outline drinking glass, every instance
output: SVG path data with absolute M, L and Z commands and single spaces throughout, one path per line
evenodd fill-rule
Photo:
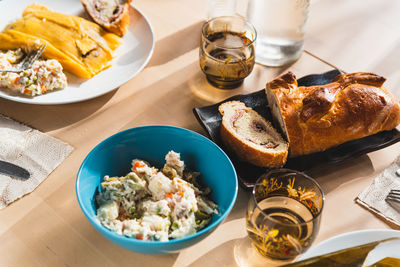
M 256 32 L 253 26 L 242 17 L 236 16 L 224 16 L 217 17 L 208 21 L 203 25 L 202 30 L 201 42 L 199 52 L 200 66 L 208 81 L 214 86 L 223 89 L 231 89 L 240 86 L 245 78 L 250 74 L 253 69 L 255 61 L 254 41 L 256 40 Z
M 303 173 L 297 171 L 286 169 L 277 169 L 269 172 L 259 178 L 253 188 L 252 195 L 248 205 L 246 220 L 247 232 L 253 245 L 257 251 L 270 260 L 277 262 L 288 262 L 293 260 L 309 248 L 317 235 L 319 228 L 324 201 L 324 195 L 320 187 L 316 181 Z
M 280 66 L 288 64 L 298 59 L 303 51 L 303 41 L 305 30 L 305 25 L 307 20 L 310 0 L 249 0 L 247 12 L 247 18 L 254 26 L 258 33 L 258 38 L 256 46 L 256 62 L 268 66 Z

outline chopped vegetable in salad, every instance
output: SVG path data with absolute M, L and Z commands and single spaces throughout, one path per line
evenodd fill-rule
M 180 154 L 170 150 L 165 158 L 166 162 L 161 172 L 142 160 L 136 159 L 132 160 L 132 171 L 123 177 L 115 177 L 105 176 L 101 186 L 102 192 L 95 197 L 98 205 L 97 216 L 102 225 L 119 234 L 142 240 L 150 240 L 165 241 L 188 236 L 205 227 L 211 220 L 212 214 L 218 214 L 217 205 L 208 198 L 211 190 L 208 188 L 201 190 L 197 180 L 201 173 L 186 171 L 184 162 L 180 158 Z
M 67 85 L 67 79 L 64 73 L 61 65 L 58 61 L 53 59 L 47 60 L 37 59 L 30 68 L 20 72 L 0 72 L 0 88 L 7 88 L 19 93 L 30 96 L 41 95 L 47 92 L 59 89 L 64 89 Z M 24 54 L 21 48 L 14 50 L 9 50 L 6 52 L 0 52 L 0 69 L 7 69 L 11 68 L 23 58 Z

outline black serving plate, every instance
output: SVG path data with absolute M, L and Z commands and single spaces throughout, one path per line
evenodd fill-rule
M 209 135 L 209 137 L 227 153 L 234 165 L 240 182 L 246 187 L 252 187 L 259 176 L 269 169 L 260 167 L 238 160 L 236 156 L 224 147 L 219 134 L 222 117 L 219 113 L 218 108 L 221 103 L 234 100 L 238 100 L 243 102 L 268 120 L 272 122 L 272 117 L 268 107 L 264 89 L 256 92 L 244 95 L 237 95 L 213 105 L 193 109 L 194 114 L 199 122 Z M 332 148 L 325 151 L 288 159 L 284 167 L 301 171 L 305 171 L 324 164 L 333 164 L 338 163 L 360 156 L 364 154 L 384 148 L 400 141 L 400 132 L 396 129 L 389 131 L 383 131 L 376 134 L 348 142 Z M 321 85 L 329 83 L 340 73 L 336 69 L 322 74 L 314 74 L 303 77 L 298 80 L 299 86 L 306 86 Z

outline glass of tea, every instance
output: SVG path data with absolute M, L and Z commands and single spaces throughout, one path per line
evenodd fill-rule
M 205 23 L 202 28 L 202 34 L 199 52 L 200 66 L 206 76 L 208 81 L 214 86 L 223 89 L 231 89 L 240 86 L 245 78 L 250 74 L 254 66 L 255 60 L 255 49 L 254 44 L 257 35 L 254 27 L 242 17 L 236 16 L 222 16 L 210 20 Z
M 253 188 L 252 195 L 248 207 L 246 219 L 247 232 L 256 250 L 271 261 L 285 263 L 292 261 L 298 256 L 307 250 L 315 239 L 318 232 L 321 218 L 321 214 L 324 204 L 324 195 L 322 190 L 316 181 L 303 173 L 297 171 L 286 169 L 277 169 L 269 172 L 260 177 Z

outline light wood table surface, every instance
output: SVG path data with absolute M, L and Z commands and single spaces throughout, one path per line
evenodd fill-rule
M 305 42 L 305 51 L 298 61 L 291 65 L 279 68 L 270 68 L 258 65 L 240 88 L 229 91 L 218 90 L 207 84 L 198 64 L 198 51 L 201 26 L 204 22 L 206 11 L 206 1 L 190 0 L 135 0 L 134 4 L 148 16 L 155 30 L 156 44 L 154 54 L 148 65 L 140 74 L 118 89 L 103 96 L 80 103 L 50 106 L 22 104 L 0 99 L 0 113 L 30 125 L 45 133 L 69 143 L 75 148 L 70 156 L 40 185 L 33 192 L 0 211 L 0 266 L 214 266 L 235 266 L 234 249 L 236 243 L 246 238 L 245 214 L 249 193 L 240 188 L 236 204 L 227 219 L 209 237 L 192 247 L 177 254 L 155 256 L 138 254 L 121 248 L 108 241 L 91 226 L 80 210 L 75 194 L 75 179 L 80 164 L 92 148 L 104 139 L 122 130 L 143 125 L 164 124 L 182 127 L 205 134 L 192 113 L 192 108 L 211 104 L 240 93 L 249 93 L 263 88 L 266 82 L 288 70 L 299 76 L 331 70 L 333 65 L 348 72 L 363 71 L 372 71 L 387 78 L 386 86 L 400 98 L 400 2 L 396 0 L 326 0 L 312 1 Z M 390 164 L 399 153 L 400 143 L 335 166 L 314 169 L 311 173 L 321 185 L 326 195 L 326 203 L 316 244 L 332 236 L 351 231 L 365 229 L 400 229 L 385 222 L 354 202 L 357 195 L 369 185 L 375 176 Z M 239 13 L 245 14 L 246 1 L 239 1 Z

